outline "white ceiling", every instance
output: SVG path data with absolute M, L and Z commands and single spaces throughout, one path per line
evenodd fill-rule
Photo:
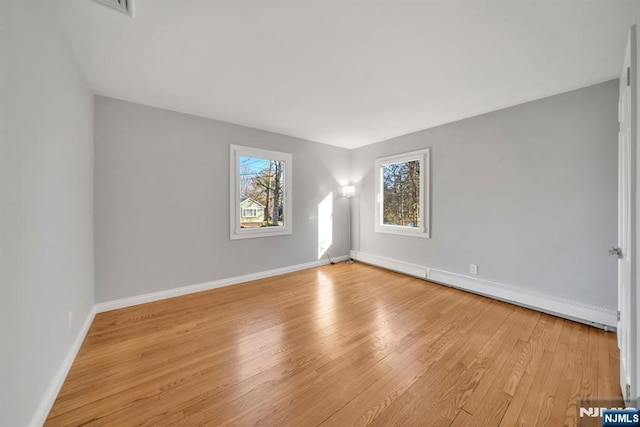
M 65 33 L 94 91 L 98 94 L 344 147 L 352 148 L 618 77 L 627 30 L 637 14 L 637 0 L 465 0 L 136 0 L 135 19 L 91 0 L 55 0 Z

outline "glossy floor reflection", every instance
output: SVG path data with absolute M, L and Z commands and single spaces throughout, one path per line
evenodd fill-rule
M 618 356 L 615 334 L 370 266 L 342 263 L 100 314 L 96 318 L 50 414 L 46 425 L 289 425 L 294 426 L 345 425 L 576 425 L 576 399 L 581 396 L 618 397 Z

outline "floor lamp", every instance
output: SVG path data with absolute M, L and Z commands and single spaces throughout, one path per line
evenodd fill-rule
M 355 194 L 355 186 L 352 185 L 342 186 L 342 192 L 344 197 L 348 198 L 349 208 L 348 223 L 349 249 L 348 247 L 349 252 L 348 257 L 347 264 L 352 264 L 353 260 L 350 255 L 352 238 L 351 233 L 351 212 L 352 208 L 351 205 L 351 199 Z

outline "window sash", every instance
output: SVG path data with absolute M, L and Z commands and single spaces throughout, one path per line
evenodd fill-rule
M 292 234 L 292 174 L 293 164 L 291 154 L 249 147 L 234 145 L 230 145 L 230 240 L 249 238 L 275 236 Z M 245 215 L 240 207 L 240 161 L 241 157 L 251 157 L 284 162 L 283 179 L 283 190 L 282 199 L 283 225 L 275 225 L 267 227 L 246 228 L 242 228 L 240 218 Z
M 375 231 L 378 232 L 426 238 L 430 238 L 429 221 L 429 211 L 430 207 L 429 200 L 430 196 L 429 191 L 429 182 L 430 150 L 429 148 L 421 150 L 379 158 L 375 162 L 376 193 L 375 204 Z M 420 170 L 419 175 L 420 184 L 419 199 L 419 225 L 415 227 L 388 224 L 384 224 L 384 188 L 383 171 L 385 166 L 403 163 L 411 162 L 418 161 Z

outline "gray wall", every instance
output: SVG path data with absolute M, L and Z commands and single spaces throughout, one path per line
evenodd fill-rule
M 318 205 L 329 193 L 334 192 L 333 246 L 328 250 L 332 256 L 347 255 L 347 200 L 339 196 L 339 188 L 348 181 L 349 154 L 347 150 L 212 120 L 102 97 L 96 97 L 95 122 L 96 301 L 102 302 L 314 261 L 318 259 Z M 293 235 L 230 241 L 229 233 L 229 144 L 249 146 L 293 153 Z
M 397 138 L 355 150 L 351 153 L 352 177 L 358 188 L 356 227 L 359 231 L 354 238 L 355 250 L 469 276 L 469 263 L 479 265 L 479 278 L 607 308 L 615 308 L 617 304 L 616 260 L 608 256 L 607 250 L 617 242 L 617 80 L 551 97 Z M 398 236 L 374 232 L 374 161 L 376 157 L 414 150 L 431 146 L 431 178 L 432 182 L 431 239 Z
M 0 192 L 2 196 L 0 210 L 0 426 L 25 426 L 30 421 L 94 304 L 93 229 L 93 96 L 69 49 L 53 23 L 49 2 L 4 2 L 5 7 L 13 7 L 13 12 L 3 11 L 9 23 L 1 37 L 12 44 L 4 47 L 5 90 L 0 98 L 6 113 L 0 147 Z M 68 325 L 68 311 L 73 311 L 72 325 Z

